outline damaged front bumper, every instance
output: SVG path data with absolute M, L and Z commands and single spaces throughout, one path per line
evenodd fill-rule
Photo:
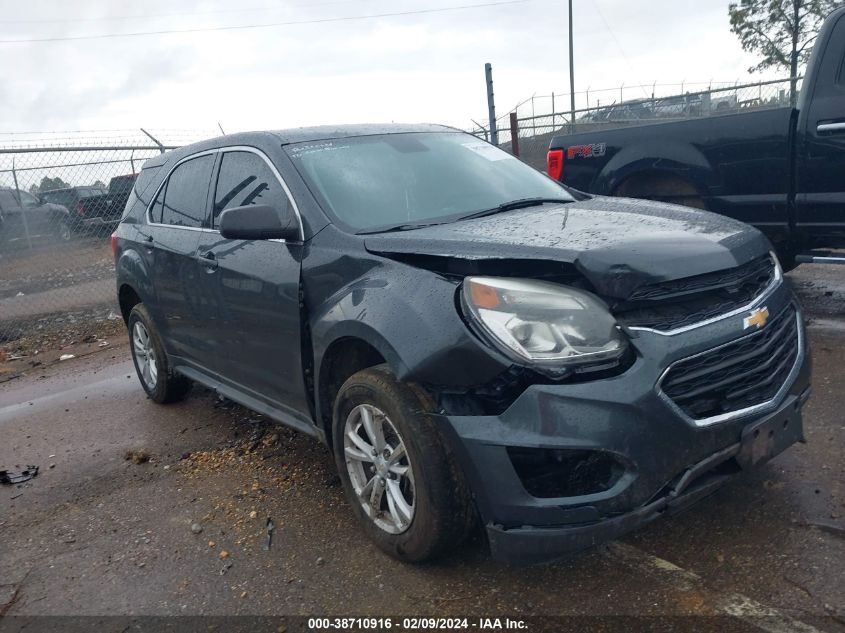
M 501 415 L 467 416 L 442 414 L 436 417 L 444 434 L 462 463 L 495 558 L 517 564 L 547 562 L 619 536 L 665 514 L 676 512 L 709 494 L 743 469 L 761 464 L 803 438 L 802 407 L 810 393 L 810 359 L 802 343 L 793 369 L 771 406 L 743 412 L 704 426 L 687 418 L 660 393 L 659 377 L 672 363 L 737 339 L 736 319 L 729 319 L 674 337 L 645 332 L 634 341 L 639 355 L 633 366 L 619 376 L 585 383 L 529 386 Z M 772 301 L 773 313 L 791 303 L 791 294 L 783 292 L 780 301 Z

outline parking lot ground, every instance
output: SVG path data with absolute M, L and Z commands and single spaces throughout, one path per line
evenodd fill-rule
M 653 618 L 696 616 L 674 630 L 718 630 L 845 631 L 845 454 L 845 331 L 813 327 L 810 336 L 815 356 L 815 390 L 805 413 L 807 444 L 797 445 L 756 472 L 746 474 L 681 515 L 662 519 L 618 542 L 545 567 L 513 568 L 491 561 L 478 534 L 454 556 L 433 564 L 412 567 L 389 559 L 362 537 L 345 502 L 326 448 L 197 387 L 186 401 L 165 408 L 154 404 L 143 395 L 125 348 L 56 364 L 0 386 L 0 469 L 39 465 L 39 476 L 20 486 L 0 486 L 0 610 L 9 626 L 23 615 L 414 615 L 497 616 L 566 615 Z M 271 548 L 265 549 L 268 516 L 275 525 Z M 704 616 L 727 615 L 732 626 Z M 589 617 L 583 630 L 598 630 Z

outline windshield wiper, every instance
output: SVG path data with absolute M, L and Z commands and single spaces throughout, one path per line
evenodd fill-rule
M 475 212 L 455 218 L 450 218 L 444 220 L 420 223 L 406 223 L 397 225 L 380 227 L 358 231 L 356 235 L 364 235 L 394 232 L 407 231 L 439 225 L 452 222 L 483 217 L 503 212 L 545 204 L 562 203 L 569 203 L 574 201 L 573 199 L 555 198 L 536 197 L 515 200 L 501 204 L 496 207 Z
M 547 204 L 558 203 L 568 203 L 573 202 L 573 199 L 537 197 L 535 198 L 528 198 L 520 199 L 504 203 L 492 208 L 479 211 L 458 218 L 458 220 L 464 220 L 485 217 L 503 212 Z
M 443 223 L 441 222 L 429 222 L 427 223 L 409 223 L 377 228 L 369 229 L 355 232 L 358 235 L 364 235 L 384 233 L 392 232 L 407 231 L 434 226 Z

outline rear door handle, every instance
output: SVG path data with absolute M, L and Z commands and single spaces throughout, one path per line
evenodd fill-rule
M 820 134 L 828 134 L 845 133 L 845 121 L 841 122 L 820 123 L 817 128 L 817 132 Z
M 218 263 L 215 255 L 212 251 L 208 251 L 200 255 L 199 252 L 195 258 L 199 262 L 210 272 L 216 270 L 218 267 Z

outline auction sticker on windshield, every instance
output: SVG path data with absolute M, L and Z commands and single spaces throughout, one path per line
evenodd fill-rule
M 463 146 L 490 161 L 497 161 L 509 159 L 514 159 L 514 157 L 494 146 L 482 141 L 474 142 L 462 143 Z

